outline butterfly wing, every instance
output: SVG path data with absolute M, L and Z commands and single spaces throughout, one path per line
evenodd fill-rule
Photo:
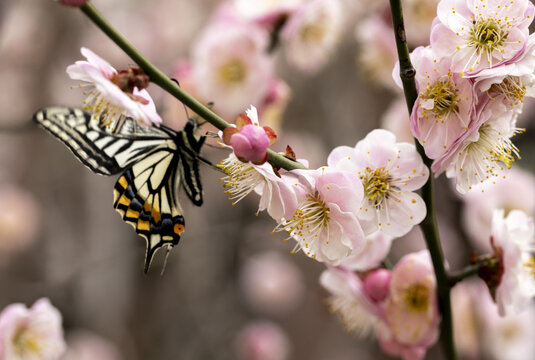
M 180 160 L 176 148 L 168 147 L 160 147 L 125 171 L 115 184 L 114 191 L 114 206 L 126 222 L 133 226 L 138 234 L 145 238 L 147 245 L 145 261 L 145 272 L 147 272 L 155 252 L 162 247 L 170 248 L 177 244 L 184 229 L 184 220 L 176 192 L 178 188 L 173 185 L 178 181 L 177 170 Z
M 94 172 L 103 175 L 111 175 L 124 171 L 114 186 L 114 207 L 121 215 L 124 221 L 132 225 L 138 234 L 146 239 L 147 247 L 145 262 L 145 272 L 147 272 L 153 257 L 157 250 L 163 247 L 169 249 L 179 242 L 181 234 L 184 230 L 184 219 L 178 196 L 178 189 L 182 186 L 194 204 L 202 205 L 202 189 L 199 176 L 198 155 L 205 138 L 198 136 L 193 122 L 189 122 L 183 131 L 177 132 L 164 127 L 144 129 L 136 128 L 132 119 L 127 118 L 113 131 L 100 127 L 96 119 L 92 119 L 90 114 L 79 109 L 60 107 L 51 107 L 37 112 L 34 116 L 36 122 L 66 145 L 81 162 Z
M 144 156 L 163 142 L 171 139 L 172 135 L 168 130 L 153 128 L 145 129 L 137 127 L 131 118 L 125 118 L 117 128 L 111 129 L 100 126 L 98 119 L 92 118 L 91 114 L 80 109 L 65 107 L 49 107 L 35 113 L 34 120 L 47 131 L 67 146 L 80 161 L 93 172 L 103 175 L 112 175 L 120 172 Z

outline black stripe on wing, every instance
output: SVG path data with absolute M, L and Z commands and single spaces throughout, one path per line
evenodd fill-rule
M 163 127 L 159 128 L 152 127 L 145 129 L 135 125 L 135 121 L 130 118 L 125 118 L 120 122 L 118 127 L 112 129 L 101 125 L 97 119 L 92 118 L 91 114 L 80 109 L 64 107 L 49 107 L 35 113 L 34 120 L 46 130 L 66 145 L 81 162 L 93 172 L 104 175 L 117 174 L 149 153 L 156 148 L 167 142 L 174 142 L 178 132 Z
M 205 140 L 205 136 L 196 136 L 196 125 L 191 121 L 188 122 L 184 128 L 177 137 L 177 145 L 180 158 L 179 167 L 179 177 L 177 187 L 181 185 L 184 189 L 189 199 L 197 206 L 201 206 L 203 202 L 203 195 L 202 184 L 200 179 L 199 164 L 199 152 Z

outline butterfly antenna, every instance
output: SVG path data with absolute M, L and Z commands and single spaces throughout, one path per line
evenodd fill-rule
M 219 167 L 215 165 L 211 162 L 210 161 L 199 156 L 197 157 L 200 162 L 208 166 L 213 169 L 222 173 L 225 173 Z
M 190 115 L 189 114 L 188 109 L 185 105 L 185 104 L 181 102 L 184 108 L 184 110 L 188 119 L 190 119 Z M 169 78 L 174 82 L 180 87 L 181 87 L 179 82 L 178 80 L 174 78 Z

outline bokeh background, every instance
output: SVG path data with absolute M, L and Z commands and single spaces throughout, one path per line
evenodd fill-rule
M 116 179 L 94 175 L 82 166 L 66 148 L 31 122 L 32 114 L 39 108 L 52 105 L 80 106 L 83 96 L 65 73 L 66 66 L 81 58 L 79 47 L 87 46 L 120 69 L 133 63 L 80 12 L 47 0 L 1 0 L 0 5 L 0 253 L 0 309 L 15 301 L 30 305 L 40 297 L 48 297 L 62 313 L 69 346 L 65 359 L 161 360 L 174 359 L 240 359 L 240 347 L 250 344 L 267 347 L 272 356 L 259 358 L 277 360 L 277 349 L 287 349 L 286 360 L 328 360 L 386 359 L 372 338 L 363 340 L 345 332 L 343 325 L 325 305 L 326 292 L 317 283 L 324 266 L 300 254 L 291 255 L 294 244 L 281 233 L 271 234 L 275 223 L 265 214 L 255 215 L 258 200 L 253 194 L 233 207 L 218 180 L 221 174 L 206 165 L 202 169 L 206 203 L 197 209 L 182 196 L 187 228 L 180 244 L 170 254 L 164 276 L 160 276 L 164 256 L 160 253 L 147 276 L 142 273 L 145 244 L 112 208 L 112 188 Z M 367 41 L 378 44 L 378 34 L 357 15 L 364 8 L 386 6 L 387 1 L 358 1 L 350 3 L 344 33 L 330 61 L 315 74 L 299 72 L 288 66 L 280 49 L 274 52 L 277 73 L 290 87 L 292 95 L 280 122 L 280 139 L 274 149 L 281 152 L 288 142 L 300 158 L 308 158 L 313 168 L 323 165 L 331 148 L 340 145 L 353 145 L 370 131 L 384 124 L 385 113 L 399 96 L 365 59 L 373 50 Z M 220 2 L 213 0 L 94 0 L 95 5 L 134 45 L 167 74 L 173 74 L 177 62 L 188 57 L 192 44 Z M 445 252 L 451 268 L 457 269 L 468 263 L 472 247 L 463 224 L 463 204 L 443 175 L 437 182 L 438 213 Z M 515 165 L 535 173 L 535 128 L 531 104 L 527 103 L 521 122 L 527 132 L 514 139 L 524 158 Z M 388 260 L 395 263 L 403 254 L 425 247 L 418 228 L 403 239 L 396 240 Z M 184 111 L 153 84 L 149 88 L 160 110 Z M 477 351 L 464 353 L 466 358 L 504 358 L 481 350 L 481 338 L 475 338 Z M 202 156 L 216 163 L 228 155 L 223 150 L 206 147 Z M 390 116 L 404 116 L 404 105 L 390 110 Z M 434 346 L 427 358 L 440 359 L 440 349 Z M 427 1 L 406 1 L 421 10 Z M 524 197 L 535 203 L 533 188 Z M 374 61 L 384 60 L 389 67 L 387 55 L 379 55 Z

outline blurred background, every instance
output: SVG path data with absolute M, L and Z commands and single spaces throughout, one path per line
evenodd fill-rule
M 65 67 L 82 58 L 79 47 L 86 46 L 120 69 L 133 63 L 80 12 L 47 0 L 1 0 L 0 5 L 0 78 L 3 84 L 0 99 L 0 309 L 15 301 L 30 305 L 40 297 L 48 297 L 62 313 L 69 349 L 64 359 L 155 359 L 344 360 L 387 359 L 373 339 L 359 339 L 345 332 L 343 324 L 329 311 L 325 303 L 326 292 L 317 283 L 324 266 L 300 254 L 291 255 L 294 244 L 281 233 L 270 234 L 276 224 L 264 212 L 255 217 L 258 199 L 253 194 L 233 207 L 217 178 L 222 175 L 206 165 L 201 168 L 206 200 L 201 208 L 194 207 L 182 195 L 187 231 L 169 256 L 165 273 L 160 277 L 164 254 L 159 252 L 148 275 L 142 274 L 145 244 L 112 208 L 112 188 L 116 179 L 95 175 L 82 166 L 64 146 L 30 122 L 34 111 L 49 105 L 80 106 L 84 96 L 65 72 Z M 289 143 L 299 157 L 308 159 L 312 168 L 323 165 L 330 150 L 339 145 L 353 146 L 375 127 L 386 127 L 397 133 L 400 140 L 408 141 L 408 114 L 390 77 L 395 55 L 386 8 L 388 1 L 340 1 L 343 12 L 339 34 L 327 60 L 315 69 L 301 71 L 291 64 L 283 44 L 270 54 L 276 76 L 287 87 L 281 110 L 267 121 L 281 136 L 274 149 L 281 152 Z M 193 48 L 222 1 L 213 0 L 94 0 L 94 4 L 116 28 L 165 73 L 182 80 L 177 67 L 192 57 Z M 514 138 L 523 158 L 513 166 L 524 169 L 520 186 L 503 186 L 495 198 L 460 200 L 442 175 L 436 185 L 439 222 L 446 257 L 452 270 L 466 265 L 478 243 L 464 225 L 492 202 L 506 208 L 520 207 L 534 215 L 535 129 L 532 104 L 526 101 L 520 124 L 527 132 Z M 521 340 L 520 335 L 533 339 L 535 318 L 533 310 L 522 320 L 494 327 L 487 335 L 474 312 L 474 299 L 462 302 L 468 312 L 458 333 L 467 334 L 459 346 L 464 359 L 533 359 L 533 342 Z M 413 28 L 407 27 L 411 47 L 426 44 L 429 26 L 435 14 L 436 0 L 404 1 Z M 181 105 L 153 85 L 148 88 L 170 127 L 185 116 Z M 388 260 L 394 263 L 404 254 L 425 247 L 418 228 L 395 242 Z M 201 155 L 216 164 L 228 155 L 224 150 L 205 147 Z M 436 346 L 427 354 L 428 358 L 440 359 L 440 348 Z M 506 346 L 525 349 L 505 353 Z M 490 349 L 486 344 L 499 342 L 504 345 Z M 474 292 L 466 289 L 460 297 Z

